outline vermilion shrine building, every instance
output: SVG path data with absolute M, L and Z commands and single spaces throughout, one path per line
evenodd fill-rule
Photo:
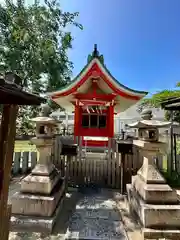
M 88 63 L 74 80 L 64 87 L 55 92 L 49 94 L 50 98 L 69 112 L 74 112 L 75 116 L 74 119 L 74 133 L 75 137 L 82 136 L 83 144 L 87 146 L 107 146 L 108 138 L 112 138 L 114 135 L 114 115 L 124 111 L 141 99 L 147 94 L 147 92 L 141 91 L 133 90 L 121 84 L 113 77 L 104 64 L 103 55 L 99 55 L 96 44 L 93 53 L 88 56 Z

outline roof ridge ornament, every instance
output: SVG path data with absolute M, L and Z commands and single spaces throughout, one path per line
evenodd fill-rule
M 99 51 L 97 49 L 97 44 L 94 44 L 94 50 L 92 54 L 92 57 L 98 57 L 99 55 Z
M 94 49 L 92 53 L 93 54 L 89 54 L 88 57 L 87 61 L 88 63 L 94 59 L 94 58 L 98 58 L 101 63 L 104 64 L 104 59 L 103 55 L 100 55 L 97 47 L 97 44 L 94 44 Z
M 152 115 L 152 110 L 150 109 L 145 109 L 141 112 L 141 116 L 142 120 L 152 120 L 153 114 Z
M 49 117 L 52 112 L 52 110 L 50 106 L 48 105 L 50 104 L 45 103 L 47 104 L 41 104 L 40 107 L 40 116 L 43 117 Z

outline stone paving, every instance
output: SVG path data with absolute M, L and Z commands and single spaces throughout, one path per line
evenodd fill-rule
M 88 239 L 101 240 L 99 239 L 108 240 L 110 239 L 115 240 L 123 240 L 127 239 L 121 219 L 121 217 L 116 205 L 115 201 L 109 197 L 107 193 L 102 190 L 100 193 L 93 194 L 93 193 L 88 196 L 85 196 L 80 200 L 76 206 L 76 209 L 69 221 L 69 226 L 67 230 L 66 237 L 68 239 Z
M 53 232 L 51 235 L 45 233 L 15 232 L 11 232 L 9 236 L 9 240 L 64 240 L 68 239 L 105 240 L 126 240 L 126 233 L 123 226 L 119 210 L 117 209 L 117 205 L 112 195 L 112 191 L 100 190 L 97 192 L 92 191 L 85 193 L 73 192 L 67 195 L 63 208 Z M 10 198 L 12 194 L 11 190 L 14 192 L 19 189 L 19 184 L 13 187 L 11 185 L 10 194 Z

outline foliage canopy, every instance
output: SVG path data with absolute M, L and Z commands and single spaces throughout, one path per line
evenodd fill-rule
M 178 88 L 180 85 L 180 83 L 177 83 L 176 88 L 175 90 L 165 90 L 158 92 L 154 94 L 150 97 L 143 99 L 141 103 L 139 105 L 137 110 L 140 112 L 145 108 L 147 107 L 151 107 L 160 108 L 162 102 L 171 98 L 178 97 L 180 97 L 180 90 Z M 178 111 L 173 111 L 172 121 L 180 122 L 180 111 L 176 110 Z M 166 120 L 170 120 L 171 115 L 170 112 L 171 111 L 165 111 L 165 118 Z
M 23 0 L 17 0 L 17 2 L 10 0 L 5 0 L 5 3 L 0 4 L 0 72 L 11 71 L 19 75 L 24 81 L 24 86 L 26 90 L 39 94 L 55 90 L 65 85 L 70 79 L 73 64 L 68 57 L 68 50 L 72 48 L 72 44 L 73 38 L 71 32 L 67 30 L 70 24 L 82 30 L 82 25 L 75 21 L 78 16 L 77 12 L 72 13 L 68 12 L 64 12 L 61 8 L 59 1 L 55 0 L 46 0 L 41 4 L 36 0 L 33 4 L 27 5 Z M 21 134 L 29 133 L 32 129 L 29 119 L 37 114 L 37 108 L 27 107 L 20 109 L 18 120 L 18 133 Z

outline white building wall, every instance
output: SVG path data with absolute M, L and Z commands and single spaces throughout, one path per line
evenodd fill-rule
M 119 134 L 121 131 L 121 129 L 125 130 L 125 125 L 128 124 L 135 122 L 141 119 L 141 117 L 140 113 L 138 113 L 137 109 L 137 105 L 134 105 L 125 111 L 119 114 L 115 115 L 114 120 L 114 130 L 115 134 Z M 162 121 L 164 120 L 164 110 L 155 108 L 152 108 L 153 119 L 159 120 Z

